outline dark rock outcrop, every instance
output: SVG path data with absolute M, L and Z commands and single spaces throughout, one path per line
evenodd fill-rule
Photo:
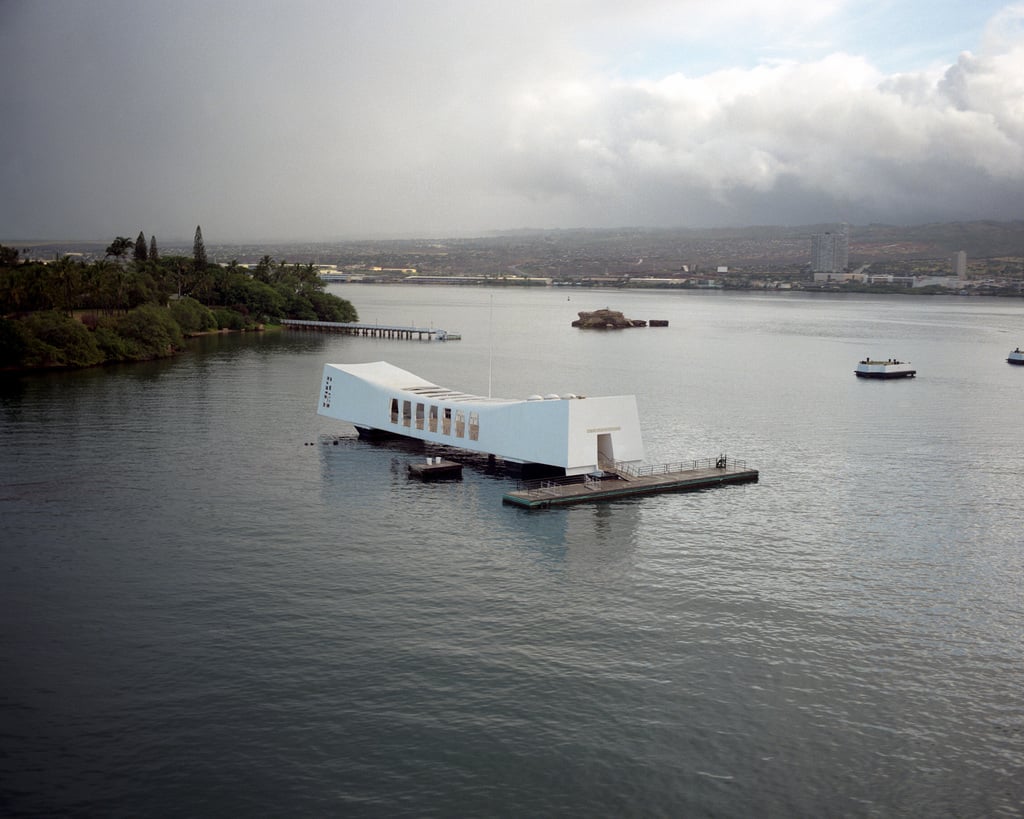
M 590 312 L 580 310 L 578 320 L 572 322 L 572 326 L 587 329 L 618 329 L 632 327 L 647 327 L 647 322 L 643 320 L 633 320 L 625 318 L 622 312 L 605 308 Z

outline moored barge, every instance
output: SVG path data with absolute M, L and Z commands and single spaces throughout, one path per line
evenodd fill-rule
M 856 376 L 861 378 L 882 379 L 889 379 L 915 377 L 917 372 L 909 362 L 903 362 L 896 359 L 890 359 L 883 361 L 866 358 L 857 364 L 855 371 Z

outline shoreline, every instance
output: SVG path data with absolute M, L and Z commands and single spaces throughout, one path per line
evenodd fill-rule
M 470 280 L 464 283 L 451 281 L 437 282 L 414 282 L 394 280 L 374 280 L 353 279 L 349 280 L 325 280 L 326 285 L 380 286 L 418 288 L 510 288 L 534 290 L 558 289 L 563 290 L 635 291 L 736 292 L 767 293 L 798 293 L 840 295 L 890 295 L 923 297 L 930 296 L 954 296 L 964 298 L 981 297 L 1004 298 L 1024 298 L 1024 281 L 1019 290 L 1009 290 L 1002 288 L 982 292 L 931 287 L 921 288 L 902 288 L 879 286 L 841 287 L 810 287 L 797 283 L 779 282 L 781 286 L 765 287 L 732 285 L 724 286 L 702 287 L 678 284 L 659 284 L 630 285 L 626 283 L 554 283 L 545 285 L 514 282 Z
M 187 347 L 173 351 L 168 354 L 141 359 L 121 360 L 107 360 L 86 366 L 64 365 L 50 365 L 34 367 L 0 367 L 0 378 L 11 376 L 40 373 L 56 373 L 88 370 L 117 365 L 127 365 L 139 363 L 147 363 L 175 358 L 189 351 Z M 284 326 L 275 324 L 267 325 L 262 324 L 253 328 L 236 330 L 227 328 L 183 334 L 186 342 L 199 338 L 222 335 L 241 335 L 249 333 L 261 333 L 282 331 Z

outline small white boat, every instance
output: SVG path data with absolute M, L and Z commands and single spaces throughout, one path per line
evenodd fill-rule
M 1018 347 L 1008 355 L 1007 360 L 1008 363 L 1018 365 L 1024 365 L 1024 352 Z
M 916 371 L 909 362 L 904 362 L 894 359 L 890 359 L 883 361 L 866 358 L 857 364 L 855 371 L 856 376 L 863 378 L 888 379 L 911 377 L 916 376 Z

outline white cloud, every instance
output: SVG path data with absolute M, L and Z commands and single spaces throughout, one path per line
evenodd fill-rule
M 913 207 L 932 213 L 937 189 L 949 194 L 948 213 L 957 214 L 958 191 L 944 187 L 943 178 L 993 191 L 993 211 L 1009 185 L 1024 180 L 1024 49 L 1021 41 L 1002 40 L 1003 52 L 974 57 L 967 52 L 942 76 L 924 73 L 885 77 L 864 58 L 837 53 L 820 60 L 720 71 L 700 76 L 674 74 L 655 82 L 604 82 L 596 76 L 586 90 L 569 96 L 556 90 L 529 92 L 530 105 L 514 108 L 509 114 L 516 137 L 509 161 L 525 166 L 541 159 L 564 167 L 561 173 L 547 177 L 549 195 L 563 182 L 562 193 L 582 200 L 595 195 L 630 197 L 650 183 L 678 186 L 680 195 L 728 202 L 732 193 L 749 202 L 749 191 L 768 193 L 784 177 L 801 188 L 835 197 L 837 207 L 861 204 L 889 217 L 912 218 Z

